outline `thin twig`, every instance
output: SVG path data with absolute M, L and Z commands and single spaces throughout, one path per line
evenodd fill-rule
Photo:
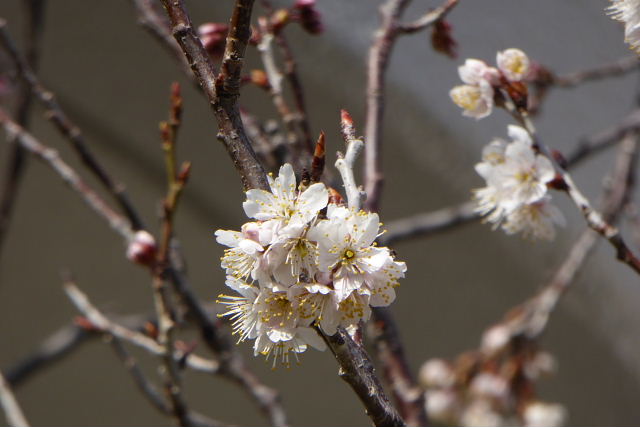
M 6 23 L 0 19 L 0 44 L 10 56 L 13 61 L 17 66 L 21 78 L 28 83 L 35 96 L 47 108 L 46 116 L 69 141 L 73 148 L 87 168 L 93 173 L 118 204 L 135 230 L 144 228 L 143 223 L 129 199 L 123 185 L 114 181 L 90 150 L 79 127 L 71 121 L 57 101 L 54 94 L 43 86 L 25 60 L 18 51 L 6 28 Z
M 275 107 L 282 120 L 286 129 L 288 147 L 291 153 L 292 162 L 296 162 L 300 166 L 304 164 L 306 159 L 303 154 L 308 152 L 308 147 L 304 145 L 303 141 L 299 141 L 296 126 L 297 119 L 296 114 L 291 111 L 285 99 L 282 82 L 283 82 L 284 76 L 277 65 L 273 49 L 273 45 L 276 38 L 271 29 L 266 18 L 262 16 L 259 20 L 261 31 L 261 40 L 257 47 L 261 57 L 269 84 L 269 91 Z
M 78 348 L 89 339 L 92 335 L 82 328 L 73 323 L 62 327 L 54 332 L 41 343 L 37 349 L 6 370 L 6 378 L 13 388 L 24 382 L 28 377 L 42 369 L 50 366 L 53 362 L 58 361 Z
M 425 213 L 418 214 L 413 216 L 390 222 L 387 225 L 387 231 L 377 239 L 380 245 L 385 246 L 391 245 L 398 241 L 419 237 L 449 230 L 450 229 L 482 218 L 478 213 L 474 211 L 475 206 L 475 202 L 466 202 L 459 205 L 448 207 Z
M 340 367 L 339 376 L 348 383 L 361 400 L 366 409 L 367 414 L 377 427 L 398 427 L 405 426 L 404 421 L 389 401 L 375 373 L 375 369 L 366 353 L 359 345 L 355 343 L 344 329 L 338 328 L 337 334 L 330 336 L 320 333 L 333 353 Z
M 498 325 L 509 339 L 523 335 L 530 339 L 536 339 L 545 329 L 551 315 L 560 299 L 570 286 L 597 242 L 597 234 L 590 229 L 586 229 L 576 241 L 565 260 L 551 279 L 536 296 L 509 312 L 502 323 Z M 634 134 L 626 137 L 623 141 L 619 151 L 611 182 L 605 190 L 606 197 L 603 206 L 603 215 L 608 222 L 615 223 L 629 200 L 630 195 L 633 190 L 638 160 L 638 135 Z
M 89 187 L 75 171 L 59 157 L 57 151 L 46 146 L 41 143 L 9 117 L 5 111 L 0 108 L 0 122 L 10 136 L 15 137 L 18 142 L 27 150 L 38 157 L 54 169 L 70 187 L 76 191 L 91 208 L 95 212 L 109 223 L 110 227 L 116 231 L 129 242 L 133 239 L 134 233 L 128 220 L 123 217 L 111 208 L 94 190 Z
M 616 256 L 618 260 L 626 264 L 640 275 L 640 260 L 635 256 L 622 237 L 618 229 L 612 225 L 604 218 L 602 214 L 592 207 L 589 201 L 582 193 L 574 182 L 571 176 L 563 166 L 559 164 L 546 145 L 542 143 L 536 134 L 535 127 L 526 112 L 517 111 L 509 101 L 507 104 L 509 110 L 520 123 L 526 128 L 540 152 L 552 161 L 557 172 L 561 177 L 566 187 L 566 191 L 574 203 L 582 213 L 589 227 L 597 232 L 602 236 L 607 239 L 616 250 Z
M 2 373 L 0 371 L 0 403 L 4 411 L 7 422 L 12 427 L 28 427 L 29 424 L 8 383 Z
M 167 415 L 173 415 L 173 411 L 165 401 L 162 396 L 148 378 L 143 373 L 134 357 L 127 351 L 121 340 L 111 335 L 107 337 L 116 355 L 130 375 L 136 386 L 141 393 L 149 402 L 149 403 L 161 413 Z M 189 414 L 190 424 L 203 427 L 216 427 L 224 424 L 198 413 L 193 412 Z
M 388 0 L 380 6 L 381 22 L 369 51 L 367 85 L 365 139 L 365 158 L 364 177 L 366 198 L 364 209 L 378 213 L 383 183 L 382 158 L 382 140 L 384 115 L 386 74 L 392 50 L 398 35 L 412 33 L 426 28 L 443 18 L 453 9 L 459 0 L 446 0 L 443 5 L 412 24 L 403 25 L 400 20 L 404 11 L 411 0 Z M 395 400 L 399 406 L 400 412 L 410 425 L 426 425 L 427 417 L 421 394 L 417 399 L 406 391 L 415 389 L 416 382 L 412 375 L 399 338 L 396 333 L 395 323 L 390 313 L 382 310 L 373 310 L 374 323 L 380 326 L 377 343 L 378 355 L 384 366 L 385 379 L 392 387 Z
M 554 75 L 549 85 L 564 88 L 570 88 L 586 82 L 595 81 L 610 77 L 614 77 L 623 75 L 640 67 L 640 61 L 637 55 L 633 55 L 619 59 L 614 62 L 597 66 L 595 67 L 580 71 L 557 76 Z
M 16 198 L 19 191 L 21 178 L 25 169 L 27 159 L 25 155 L 25 151 L 22 146 L 14 141 L 7 159 L 7 166 L 5 179 L 0 198 L 0 255 L 2 251 L 3 244 Z M 25 8 L 26 22 L 26 61 L 32 69 L 36 69 L 39 61 L 40 43 L 42 34 L 45 0 L 26 0 L 22 2 Z M 14 116 L 17 123 L 27 129 L 32 105 L 32 96 L 31 89 L 27 82 L 21 81 L 17 89 L 17 105 Z
M 399 31 L 406 34 L 410 34 L 424 30 L 434 24 L 438 21 L 445 18 L 448 13 L 456 6 L 459 0 L 447 0 L 443 5 L 433 10 L 428 12 L 418 19 L 410 23 L 400 25 Z
M 250 22 L 253 0 L 236 0 L 225 51 L 219 75 L 216 75 L 214 67 L 199 38 L 195 33 L 189 16 L 182 0 L 162 0 L 171 23 L 172 34 L 181 47 L 190 66 L 208 99 L 216 117 L 219 128 L 219 138 L 223 143 L 241 177 L 245 189 L 254 188 L 269 189 L 264 171 L 256 157 L 241 121 L 237 100 L 239 96 L 240 80 L 245 50 L 251 34 Z
M 618 143 L 624 135 L 630 132 L 637 132 L 640 128 L 640 109 L 636 109 L 614 125 L 607 128 L 591 136 L 581 139 L 573 152 L 566 156 L 567 169 L 575 166 L 585 160 L 590 156 L 600 151 Z
M 171 91 L 171 104 L 169 120 L 160 124 L 167 176 L 167 194 L 163 202 L 162 237 L 155 264 L 153 268 L 153 286 L 154 304 L 158 321 L 158 333 L 157 340 L 163 350 L 161 357 L 163 363 L 161 371 L 164 382 L 164 389 L 171 405 L 171 413 L 177 422 L 184 427 L 192 425 L 187 404 L 182 393 L 181 377 L 178 364 L 173 356 L 175 323 L 173 306 L 169 290 L 164 279 L 164 272 L 169 263 L 169 257 L 173 232 L 173 221 L 180 197 L 187 181 L 191 165 L 187 162 L 179 173 L 176 164 L 176 143 L 178 130 L 181 124 L 182 106 L 182 98 L 180 94 L 180 87 L 178 83 L 173 83 Z
M 458 2 L 458 0 L 446 0 L 443 5 L 425 15 L 418 23 L 403 25 L 400 21 L 401 15 L 411 0 L 387 0 L 380 8 L 382 21 L 370 49 L 368 58 L 367 97 L 367 111 L 365 131 L 365 190 L 367 197 L 365 208 L 370 211 L 378 212 L 383 179 L 381 155 L 384 109 L 384 99 L 386 74 L 391 53 L 398 35 L 417 31 L 427 28 L 438 20 L 444 18 Z
M 335 163 L 335 167 L 340 173 L 344 186 L 349 208 L 355 211 L 360 210 L 365 195 L 357 185 L 354 176 L 354 169 L 355 161 L 364 144 L 362 140 L 356 137 L 352 118 L 346 110 L 341 110 L 341 132 L 346 145 L 346 152 L 344 155 L 338 151 L 338 158 Z
M 153 339 L 143 334 L 126 328 L 111 321 L 99 311 L 77 287 L 72 281 L 67 279 L 65 283 L 65 292 L 75 306 L 89 321 L 96 330 L 107 333 L 141 348 L 154 355 L 161 356 L 165 350 Z M 218 362 L 200 357 L 190 353 L 186 358 L 185 365 L 197 371 L 212 373 L 218 372 L 219 368 Z M 180 362 L 184 359 L 185 355 L 182 351 L 175 350 L 174 354 L 174 358 Z

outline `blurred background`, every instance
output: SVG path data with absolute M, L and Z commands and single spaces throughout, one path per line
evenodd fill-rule
M 212 301 L 224 288 L 224 276 L 218 261 L 223 251 L 212 236 L 217 228 L 238 229 L 243 221 L 241 182 L 216 137 L 216 124 L 205 100 L 193 89 L 171 57 L 137 24 L 133 7 L 128 1 L 66 0 L 46 4 L 40 73 L 43 83 L 55 92 L 111 174 L 123 183 L 151 229 L 157 232 L 159 203 L 166 185 L 157 123 L 167 115 L 170 82 L 182 81 L 185 95 L 184 118 L 178 145 L 178 159 L 193 161 L 192 176 L 178 214 L 176 230 L 186 256 L 191 281 L 201 299 Z M 484 185 L 473 169 L 483 146 L 496 136 L 506 137 L 507 115 L 500 111 L 479 122 L 465 118 L 447 96 L 450 88 L 459 83 L 456 67 L 469 56 L 493 62 L 496 51 L 515 46 L 558 73 L 576 71 L 630 55 L 620 26 L 605 15 L 605 0 L 463 1 L 449 16 L 460 51 L 456 61 L 433 52 L 427 32 L 401 38 L 394 51 L 388 78 L 384 141 L 385 184 L 381 217 L 386 222 L 469 200 L 471 189 Z M 43 164 L 30 160 L 0 262 L 0 370 L 7 370 L 77 313 L 62 291 L 61 269 L 73 271 L 80 287 L 104 312 L 122 315 L 152 312 L 151 283 L 147 272 L 126 260 L 121 239 Z M 553 242 L 532 243 L 476 223 L 433 237 L 402 242 L 393 247 L 409 267 L 393 307 L 413 370 L 429 357 L 451 357 L 478 346 L 481 333 L 514 305 L 529 297 L 550 277 L 585 224 L 580 216 L 563 197 L 554 197 L 570 223 Z M 558 359 L 558 374 L 540 383 L 540 398 L 566 404 L 573 425 L 636 425 L 640 419 L 640 341 L 639 278 L 626 266 L 615 261 L 612 248 L 602 243 L 552 318 L 541 345 Z M 378 0 L 318 0 L 327 30 L 320 36 L 311 36 L 292 25 L 286 30 L 299 63 L 314 135 L 325 130 L 330 165 L 343 145 L 338 132 L 340 108 L 349 110 L 363 133 L 366 53 L 378 21 Z M 156 413 L 139 393 L 109 347 L 96 339 L 17 387 L 16 394 L 33 425 L 165 425 L 168 421 Z M 266 383 L 279 389 L 293 425 L 362 425 L 370 423 L 356 397 L 336 375 L 337 365 L 329 352 L 306 351 L 301 366 L 271 371 L 270 364 L 252 356 L 250 342 L 240 345 L 255 371 Z M 567 152 L 582 138 L 614 123 L 634 107 L 638 78 L 633 75 L 551 92 L 535 122 L 547 144 Z M 195 409 L 218 419 L 242 425 L 263 425 L 264 419 L 238 388 L 215 377 L 186 373 L 186 396 Z M 590 159 L 575 170 L 576 182 L 594 200 L 614 158 L 611 151 Z M 45 143 L 56 148 L 97 189 L 98 185 L 81 167 L 63 139 L 42 117 L 42 109 L 34 108 L 32 132 Z M 194 23 L 227 22 L 232 2 L 187 1 Z M 247 86 L 240 101 L 260 118 L 277 117 L 267 93 Z M 21 41 L 24 30 L 21 0 L 2 0 L 0 11 L 14 37 Z M 405 17 L 415 19 L 440 1 L 414 0 Z M 158 361 L 134 350 L 150 377 L 156 374 Z M 247 69 L 260 67 L 255 49 L 249 48 Z M 0 164 L 5 167 L 9 144 L 0 144 Z

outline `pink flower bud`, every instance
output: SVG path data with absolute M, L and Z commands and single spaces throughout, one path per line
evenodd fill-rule
M 138 230 L 135 234 L 128 246 L 126 254 L 127 258 L 131 261 L 141 265 L 151 265 L 155 259 L 157 248 L 155 240 L 151 234 L 144 230 Z
M 323 32 L 324 28 L 321 20 L 321 16 L 315 7 L 315 0 L 297 0 L 294 5 L 294 7 L 298 12 L 298 18 L 301 25 L 306 31 L 312 34 L 319 34 Z
M 225 48 L 226 38 L 228 31 L 228 25 L 220 23 L 206 23 L 199 26 L 197 32 L 206 51 L 214 58 L 219 58 L 223 55 Z

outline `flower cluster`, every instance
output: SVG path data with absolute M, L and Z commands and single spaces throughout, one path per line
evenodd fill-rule
M 480 119 L 486 117 L 491 114 L 494 104 L 495 89 L 503 85 L 510 85 L 521 82 L 528 76 L 530 69 L 530 62 L 525 53 L 518 49 L 513 48 L 497 53 L 497 68 L 489 66 L 483 61 L 476 59 L 467 59 L 464 64 L 457 69 L 461 80 L 466 84 L 455 87 L 449 92 L 453 102 L 464 110 L 463 115 Z
M 287 164 L 281 167 L 277 178 L 269 177 L 271 192 L 255 189 L 247 191 L 243 207 L 247 216 L 255 220 L 244 224 L 240 231 L 217 230 L 216 234 L 218 242 L 228 247 L 220 261 L 227 274 L 226 284 L 240 296 L 220 296 L 220 302 L 229 308 L 223 316 L 230 316 L 235 334 L 239 335 L 239 340 L 255 339 L 254 353 L 273 357 L 274 363 L 278 359 L 289 365 L 289 353 L 303 353 L 309 345 L 321 350 L 326 346 L 313 327 L 318 327 L 327 335 L 334 335 L 339 326 L 353 332 L 360 322 L 368 320 L 371 306 L 388 306 L 395 298 L 395 288 L 407 269 L 405 264 L 395 260 L 388 248 L 377 247 L 374 242 L 379 234 L 380 222 L 377 214 L 353 210 L 335 203 L 329 203 L 329 190 L 320 182 L 306 187 L 298 186 L 291 165 Z
M 623 23 L 625 28 L 625 40 L 635 52 L 640 52 L 640 0 L 613 0 L 608 9 L 608 13 L 615 19 Z
M 500 427 L 505 426 L 546 427 L 560 427 L 566 422 L 567 411 L 561 404 L 540 401 L 535 394 L 536 383 L 543 378 L 553 374 L 556 368 L 556 362 L 552 355 L 539 349 L 536 342 L 527 340 L 514 344 L 513 337 L 506 336 L 501 325 L 496 325 L 487 331 L 483 345 L 477 350 L 464 353 L 455 360 L 450 361 L 437 358 L 428 360 L 422 366 L 419 373 L 419 382 L 424 392 L 427 413 L 434 423 L 448 425 Z M 503 336 L 496 339 L 494 331 Z M 487 339 L 487 335 L 494 335 L 491 339 Z
M 560 211 L 552 204 L 547 185 L 555 178 L 555 172 L 551 161 L 534 150 L 531 138 L 526 130 L 518 126 L 510 125 L 507 130 L 512 142 L 496 139 L 483 149 L 483 160 L 475 166 L 476 171 L 486 182 L 486 187 L 475 190 L 475 198 L 477 202 L 476 211 L 486 216 L 486 220 L 496 225 L 502 225 L 503 230 L 509 234 L 522 233 L 525 237 L 540 238 L 550 240 L 555 236 L 554 224 L 563 225 L 564 219 Z

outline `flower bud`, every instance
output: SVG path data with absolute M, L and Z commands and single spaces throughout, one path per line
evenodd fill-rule
M 204 47 L 211 57 L 216 58 L 221 58 L 225 50 L 226 38 L 228 31 L 228 25 L 220 23 L 206 23 L 199 26 L 197 31 Z
M 436 51 L 444 54 L 454 59 L 457 55 L 456 53 L 457 43 L 452 36 L 452 27 L 446 20 L 439 20 L 434 24 L 431 36 L 431 42 L 432 46 Z
M 519 49 L 511 48 L 497 53 L 497 57 L 496 61 L 499 69 L 508 80 L 515 82 L 523 80 L 529 74 L 530 63 L 529 59 L 525 53 Z
M 151 234 L 144 230 L 140 230 L 135 233 L 133 238 L 129 243 L 126 253 L 127 258 L 131 261 L 141 265 L 151 265 L 155 259 L 157 248 L 155 240 Z
M 321 16 L 315 7 L 315 0 L 297 0 L 294 5 L 294 7 L 299 13 L 298 17 L 301 25 L 306 31 L 312 34 L 319 34 L 323 32 L 324 28 L 321 20 Z

